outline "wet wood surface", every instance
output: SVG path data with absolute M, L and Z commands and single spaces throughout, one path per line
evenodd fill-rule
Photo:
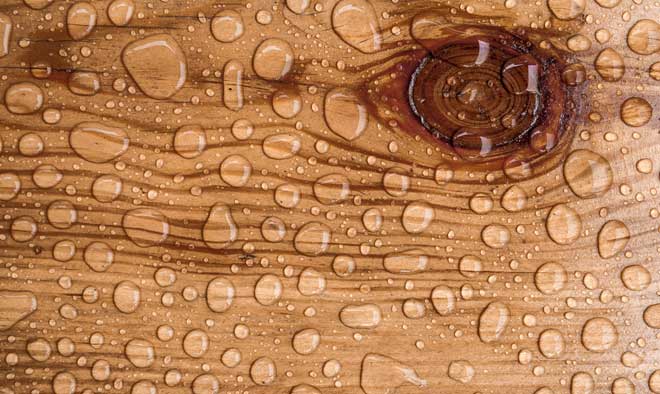
M 658 138 L 660 6 L 651 0 L 447 1 L 443 2 L 342 0 L 263 2 L 100 0 L 87 3 L 55 0 L 7 0 L 0 3 L 0 95 L 0 389 L 1 393 L 338 393 L 525 393 L 660 393 L 658 218 Z M 411 77 L 407 63 L 426 48 L 414 31 L 437 37 L 463 24 L 500 27 L 529 41 L 532 55 L 545 48 L 562 66 L 579 64 L 578 75 L 562 73 L 563 83 L 574 82 L 564 103 L 550 100 L 559 90 L 543 91 L 542 103 L 564 117 L 553 148 L 505 171 L 506 160 L 466 160 L 449 145 L 425 134 L 405 95 Z M 493 104 L 482 85 L 470 85 L 454 105 Z M 583 69 L 586 81 L 576 85 Z

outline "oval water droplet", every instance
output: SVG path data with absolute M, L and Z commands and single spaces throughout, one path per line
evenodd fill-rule
M 480 315 L 479 319 L 478 334 L 481 340 L 486 343 L 497 341 L 501 336 L 508 325 L 510 314 L 508 307 L 503 303 L 495 301 L 486 306 Z
M 308 328 L 310 329 L 305 329 L 298 332 L 293 336 L 292 345 L 293 349 L 298 353 L 302 355 L 307 355 L 313 353 L 317 349 L 320 344 L 321 340 L 321 336 L 317 329 Z
M 381 50 L 382 38 L 378 21 L 378 17 L 372 5 L 367 0 L 341 0 L 335 6 L 332 12 L 332 26 L 334 30 L 345 42 L 364 53 L 373 53 Z
M 170 227 L 168 220 L 163 214 L 156 210 L 151 208 L 139 208 L 127 212 L 122 219 L 122 226 L 127 236 L 137 245 L 141 247 L 146 247 L 158 245 L 165 241 L 169 235 Z
M 565 286 L 568 279 L 568 275 L 563 265 L 556 262 L 548 262 L 539 267 L 535 273 L 534 280 L 535 285 L 540 292 L 544 294 L 554 294 L 562 290 Z
M 108 17 L 113 24 L 117 26 L 126 26 L 131 20 L 135 11 L 135 5 L 134 0 L 115 0 L 108 6 L 107 13 Z
M 582 329 L 581 339 L 582 343 L 587 350 L 600 353 L 608 351 L 611 348 L 618 343 L 618 332 L 615 326 L 609 319 L 601 317 L 597 317 L 589 320 L 585 323 Z
M 565 245 L 572 244 L 580 235 L 582 228 L 582 222 L 580 216 L 575 210 L 564 204 L 556 204 L 550 211 L 546 220 L 546 229 L 549 236 L 556 244 Z
M 70 36 L 75 40 L 80 40 L 88 36 L 92 31 L 96 25 L 97 17 L 98 17 L 96 9 L 92 4 L 85 2 L 77 2 L 70 7 L 67 14 L 67 28 Z
M 103 163 L 114 159 L 120 156 L 126 152 L 129 146 L 129 138 L 126 132 L 122 129 L 95 122 L 83 122 L 75 126 L 71 131 L 69 137 L 69 143 L 74 152 L 84 159 L 94 163 Z
M 376 304 L 362 304 L 360 305 L 348 305 L 342 308 L 339 315 L 341 323 L 350 328 L 359 329 L 371 329 L 376 327 L 380 324 L 382 317 L 381 309 Z
M 310 222 L 301 227 L 294 239 L 294 246 L 298 252 L 308 256 L 317 256 L 326 252 L 330 245 L 332 233 L 330 227 L 320 222 Z
M 582 198 L 592 198 L 606 193 L 610 188 L 613 182 L 613 172 L 608 160 L 596 153 L 588 150 L 581 149 L 573 151 L 564 162 L 563 170 L 564 178 L 573 192 L 578 196 Z
M 368 123 L 368 113 L 366 108 L 355 93 L 345 88 L 336 88 L 331 90 L 326 94 L 324 104 L 324 116 L 329 128 L 336 134 L 349 141 L 355 140 L 363 134 L 367 127 Z
M 560 357 L 563 353 L 565 349 L 565 341 L 561 332 L 555 329 L 547 329 L 540 334 L 538 342 L 539 351 L 547 358 L 551 358 L 552 359 Z
M 219 168 L 220 176 L 224 182 L 234 187 L 241 187 L 246 185 L 252 173 L 252 165 L 246 158 L 240 155 L 230 155 L 224 159 Z
M 404 228 L 408 233 L 417 234 L 424 232 L 430 225 L 435 218 L 435 211 L 433 207 L 425 201 L 416 201 L 407 205 L 403 212 L 401 220 Z
M 286 42 L 280 39 L 270 38 L 262 42 L 255 51 L 253 58 L 253 68 L 256 74 L 260 77 L 267 80 L 280 80 L 286 77 L 293 67 L 294 63 L 294 54 L 290 45 Z
M 182 157 L 188 159 L 195 158 L 202 154 L 207 144 L 206 132 L 202 126 L 197 124 L 181 126 L 175 133 L 173 143 L 174 150 Z
M 268 306 L 276 303 L 281 298 L 283 290 L 283 286 L 281 280 L 277 276 L 270 274 L 265 274 L 255 283 L 254 294 L 255 299 L 262 305 Z
M 627 43 L 629 48 L 634 52 L 641 55 L 650 55 L 660 51 L 660 24 L 653 20 L 649 19 L 639 19 L 630 29 L 627 35 Z
M 179 91 L 186 82 L 187 74 L 187 65 L 185 55 L 178 43 L 169 34 L 155 34 L 133 42 L 127 45 L 122 52 L 122 61 L 127 70 L 142 92 L 154 99 L 166 99 L 171 97 Z
M 244 103 L 243 88 L 242 82 L 243 80 L 244 66 L 239 60 L 230 60 L 225 65 L 223 71 L 223 102 L 227 108 L 233 111 L 238 111 L 243 108 Z
M 299 137 L 295 135 L 287 133 L 283 133 L 279 134 L 271 135 L 265 138 L 262 144 L 262 148 L 265 155 L 271 159 L 282 160 L 290 158 L 296 155 L 299 151 L 301 147 L 301 141 Z
M 445 316 L 452 312 L 455 308 L 456 298 L 452 290 L 447 286 L 441 285 L 434 288 L 431 293 L 431 301 L 433 305 L 435 310 L 441 315 Z
M 141 295 L 139 287 L 131 281 L 127 280 L 118 283 L 115 287 L 113 294 L 113 301 L 118 310 L 127 314 L 135 312 L 140 305 Z
M 238 233 L 238 228 L 234 220 L 229 207 L 221 203 L 216 203 L 210 210 L 202 230 L 202 237 L 207 246 L 213 249 L 223 249 L 236 240 Z
M 20 115 L 31 114 L 38 111 L 42 106 L 44 102 L 44 94 L 40 87 L 30 82 L 21 82 L 10 85 L 5 92 L 5 106 L 9 112 Z
M 232 282 L 226 278 L 218 277 L 208 282 L 206 293 L 206 298 L 207 304 L 212 311 L 219 313 L 227 311 L 233 303 L 236 291 Z
M 610 82 L 615 82 L 620 80 L 623 76 L 625 72 L 625 67 L 624 58 L 615 50 L 611 48 L 606 48 L 600 52 L 595 61 L 595 69 L 604 80 Z
M 211 32 L 214 38 L 219 41 L 225 43 L 230 43 L 235 41 L 243 35 L 245 29 L 242 17 L 239 13 L 233 10 L 224 10 L 217 13 L 213 18 L 211 22 Z
M 429 262 L 429 258 L 423 250 L 419 249 L 411 249 L 401 252 L 394 252 L 386 255 L 383 259 L 384 268 L 389 272 L 397 274 L 419 273 L 426 270 Z
M 625 248 L 630 238 L 630 233 L 627 226 L 622 222 L 618 220 L 612 220 L 605 223 L 598 234 L 597 241 L 597 248 L 600 256 L 605 259 L 615 256 Z

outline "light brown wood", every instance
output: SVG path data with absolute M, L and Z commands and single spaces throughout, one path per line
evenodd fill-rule
M 88 3 L 54 0 L 4 0 L 0 5 L 0 38 L 9 30 L 6 55 L 0 58 L 0 140 L 0 392 L 5 393 L 339 393 L 391 394 L 396 393 L 624 394 L 660 392 L 658 220 L 658 138 L 660 6 L 652 0 L 445 1 L 305 0 L 234 2 L 199 0 L 95 0 Z M 570 120 L 555 149 L 530 161 L 531 173 L 503 172 L 501 163 L 465 162 L 445 143 L 412 131 L 422 127 L 405 102 L 382 98 L 405 91 L 424 41 L 410 33 L 423 12 L 431 23 L 422 33 L 435 40 L 441 26 L 492 25 L 524 37 L 562 65 L 583 64 L 588 79 L 562 101 L 551 101 L 553 110 Z M 542 94 L 559 98 L 557 89 Z

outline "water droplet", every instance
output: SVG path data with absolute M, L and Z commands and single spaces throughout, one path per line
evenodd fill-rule
M 36 361 L 42 362 L 48 360 L 52 352 L 52 349 L 48 341 L 43 338 L 37 338 L 27 343 L 26 350 L 30 357 Z
M 92 4 L 85 2 L 77 2 L 70 7 L 67 14 L 67 28 L 70 36 L 75 40 L 80 40 L 88 36 L 92 31 L 96 25 L 97 17 L 97 12 L 95 8 Z
M 551 359 L 560 357 L 563 353 L 565 349 L 565 342 L 563 336 L 559 330 L 553 329 L 547 329 L 540 334 L 538 342 L 538 346 L 541 353 L 547 358 L 551 358 Z
M 101 88 L 101 82 L 98 74 L 94 72 L 78 71 L 74 71 L 70 76 L 68 82 L 68 87 L 73 94 L 84 96 L 92 96 L 99 92 Z
M 37 300 L 33 293 L 28 291 L 18 291 L 0 290 L 0 332 L 10 328 L 18 322 L 22 320 L 36 310 L 37 310 Z
M 481 340 L 486 343 L 497 341 L 501 336 L 508 325 L 510 314 L 508 307 L 504 304 L 500 302 L 492 302 L 486 306 L 480 315 L 479 319 L 478 334 Z
M 229 368 L 233 368 L 239 365 L 241 361 L 242 357 L 241 353 L 238 349 L 234 348 L 230 348 L 225 350 L 222 355 L 221 360 L 224 365 Z
M 277 90 L 272 96 L 272 106 L 275 113 L 281 117 L 287 119 L 293 118 L 299 114 L 302 109 L 302 96 L 295 90 L 291 89 Z
M 404 210 L 401 218 L 403 227 L 408 233 L 417 234 L 424 232 L 430 225 L 435 218 L 435 210 L 431 205 L 424 201 L 418 201 L 408 204 Z
M 346 327 L 357 329 L 371 329 L 376 327 L 381 323 L 382 315 L 380 308 L 374 304 L 361 304 L 359 305 L 348 305 L 342 308 L 339 315 L 341 321 Z
M 397 274 L 419 273 L 426 270 L 429 262 L 429 258 L 423 250 L 417 249 L 411 249 L 401 252 L 395 252 L 385 255 L 383 262 L 384 268 L 389 272 Z
M 108 17 L 113 24 L 117 26 L 126 26 L 131 20 L 135 11 L 135 4 L 133 0 L 115 0 L 108 6 L 107 13 Z
M 601 317 L 589 319 L 582 328 L 582 343 L 587 350 L 600 353 L 608 350 L 618 343 L 618 333 L 615 326 L 609 319 Z
M 284 239 L 286 232 L 286 227 L 284 222 L 282 219 L 275 217 L 268 217 L 262 222 L 261 229 L 261 233 L 265 240 L 269 242 L 278 242 Z
M 129 138 L 126 132 L 122 129 L 109 126 L 95 122 L 83 122 L 74 127 L 71 131 L 69 137 L 69 142 L 72 148 L 79 156 L 88 161 L 95 163 L 103 163 L 114 159 L 125 153 L 129 145 Z
M 643 319 L 648 326 L 656 329 L 660 329 L 660 304 L 655 304 L 646 308 L 643 314 Z
M 265 155 L 271 159 L 282 160 L 290 158 L 296 155 L 299 151 L 301 147 L 301 141 L 299 137 L 295 135 L 286 133 L 271 135 L 265 138 L 262 144 L 262 148 Z
M 306 11 L 309 6 L 311 1 L 309 0 L 286 0 L 286 4 L 289 9 L 293 12 L 297 14 L 302 14 Z
M 574 151 L 568 156 L 564 162 L 563 170 L 564 178 L 573 192 L 578 196 L 582 198 L 592 198 L 606 193 L 610 188 L 613 182 L 613 172 L 609 163 L 605 158 L 594 152 L 587 150 L 580 149 Z
M 249 161 L 244 157 L 240 155 L 230 155 L 225 158 L 221 164 L 219 169 L 220 173 L 220 176 L 224 182 L 234 187 L 241 187 L 246 185 L 252 173 L 252 167 Z
M 315 329 L 305 329 L 298 332 L 293 336 L 292 345 L 293 349 L 298 353 L 302 355 L 307 355 L 313 353 L 318 347 L 320 345 L 321 337 L 320 333 Z
M 365 106 L 361 103 L 357 95 L 351 91 L 343 88 L 336 88 L 329 91 L 325 96 L 324 109 L 324 113 L 325 119 L 330 129 L 336 134 L 347 140 L 351 141 L 356 139 L 362 135 L 366 129 L 368 124 L 368 113 Z
M 239 140 L 245 140 L 249 139 L 252 135 L 254 131 L 254 126 L 249 120 L 245 119 L 238 119 L 233 123 L 231 128 L 231 132 L 234 137 Z
M 594 394 L 595 384 L 593 377 L 589 373 L 585 372 L 579 372 L 574 374 L 571 380 L 571 394 Z
M 303 270 L 300 274 L 298 282 L 298 289 L 300 293 L 306 296 L 320 295 L 325 291 L 326 285 L 326 280 L 323 274 L 314 268 L 308 267 Z
M 33 182 L 40 188 L 45 189 L 51 188 L 57 185 L 62 180 L 63 176 L 62 172 L 54 166 L 48 164 L 44 164 L 37 167 L 34 171 L 32 175 Z
M 619 81 L 623 76 L 625 72 L 625 65 L 623 57 L 615 50 L 611 48 L 606 48 L 600 52 L 595 61 L 595 68 L 598 73 L 605 81 L 614 82 Z
M 233 10 L 224 10 L 217 13 L 213 18 L 211 22 L 211 32 L 214 38 L 219 41 L 225 43 L 230 43 L 235 41 L 241 37 L 244 33 L 244 24 L 241 15 L 237 12 Z
M 243 108 L 244 102 L 242 81 L 243 81 L 244 66 L 239 60 L 230 60 L 225 64 L 223 72 L 223 102 L 227 108 L 233 111 L 238 111 Z
M 13 24 L 10 16 L 4 13 L 0 12 L 0 59 L 10 53 L 10 41 L 13 28 Z
M 546 220 L 546 229 L 551 239 L 558 244 L 563 245 L 567 245 L 573 243 L 580 235 L 582 228 L 582 222 L 580 217 L 576 211 L 564 204 L 556 204 L 550 211 Z
M 576 18 L 583 13 L 586 7 L 586 0 L 548 0 L 548 7 L 557 18 L 563 20 L 571 20 Z
M 69 372 L 63 371 L 65 372 L 60 372 L 55 375 L 52 382 L 52 387 L 54 394 L 75 394 L 77 386 L 77 382 L 75 376 Z
M 20 216 L 13 220 L 11 226 L 10 232 L 13 239 L 18 242 L 26 242 L 32 240 L 35 236 L 37 232 L 37 224 L 33 218 L 28 216 Z
M 131 389 L 131 394 L 158 394 L 157 387 L 151 381 L 145 380 L 140 380 L 133 385 Z
M 175 133 L 173 142 L 174 150 L 182 157 L 188 159 L 195 158 L 202 154 L 207 144 L 207 140 L 205 131 L 202 126 L 195 124 L 190 125 L 186 125 L 179 128 Z
M 209 337 L 207 333 L 199 329 L 193 329 L 186 334 L 183 340 L 183 349 L 185 353 L 189 356 L 193 358 L 199 358 L 203 356 L 209 349 L 210 341 Z
M 327 225 L 317 222 L 310 222 L 301 227 L 294 239 L 294 246 L 298 252 L 308 256 L 317 256 L 326 252 L 330 246 L 331 238 L 331 229 Z
M 122 226 L 127 236 L 137 245 L 141 247 L 145 247 L 154 246 L 160 244 L 166 240 L 169 234 L 170 228 L 167 218 L 163 214 L 156 210 L 149 208 L 139 208 L 127 212 L 122 219 Z
M 335 6 L 332 12 L 332 26 L 335 31 L 345 42 L 364 53 L 373 53 L 381 50 L 382 38 L 378 21 L 378 17 L 372 5 L 367 0 L 341 0 Z
M 498 249 L 504 248 L 508 245 L 511 236 L 508 228 L 503 225 L 497 224 L 491 224 L 484 227 L 481 233 L 481 237 L 484 243 L 491 248 Z
M 141 294 L 139 287 L 131 281 L 126 280 L 118 283 L 115 288 L 113 294 L 113 301 L 118 310 L 124 313 L 132 313 L 136 311 L 140 304 Z
M 19 82 L 11 85 L 5 92 L 5 104 L 9 112 L 20 115 L 31 114 L 38 111 L 42 106 L 44 102 L 44 95 L 42 90 L 36 85 L 30 82 Z
M 96 241 L 89 244 L 84 250 L 83 259 L 88 266 L 95 272 L 105 272 L 111 266 L 114 261 L 115 254 L 111 247 L 107 243 Z
M 548 262 L 539 267 L 536 272 L 534 279 L 535 285 L 540 292 L 544 294 L 554 294 L 562 290 L 565 286 L 568 279 L 568 274 L 562 265 L 556 262 Z
M 625 248 L 630 238 L 630 233 L 627 226 L 623 222 L 616 220 L 612 220 L 605 223 L 598 234 L 597 241 L 597 248 L 600 256 L 605 259 L 615 256 Z
M 383 186 L 386 192 L 391 195 L 396 197 L 400 197 L 406 195 L 410 186 L 410 177 L 406 173 L 406 171 L 400 168 L 395 167 L 387 170 L 383 177 Z
M 218 394 L 220 389 L 220 383 L 218 379 L 214 375 L 210 374 L 203 374 L 196 377 L 193 381 L 192 386 L 192 390 L 193 394 Z
M 65 229 L 69 228 L 76 223 L 78 218 L 77 211 L 71 202 L 66 200 L 56 200 L 49 204 L 47 211 L 47 218 L 49 223 L 54 227 L 60 229 Z
M 256 384 L 261 386 L 265 385 L 269 385 L 273 383 L 277 376 L 277 371 L 276 366 L 273 360 L 268 357 L 260 357 L 251 364 L 250 371 L 250 377 Z
M 146 368 L 152 365 L 155 360 L 155 351 L 151 342 L 143 339 L 132 339 L 125 345 L 125 354 L 127 358 L 135 367 L 142 368 Z
M 639 19 L 629 31 L 627 37 L 627 42 L 630 49 L 634 52 L 641 55 L 650 55 L 659 51 L 660 49 L 660 24 L 653 20 L 649 19 Z
M 256 74 L 260 77 L 267 80 L 280 80 L 286 77 L 291 70 L 294 64 L 294 54 L 290 45 L 283 40 L 271 38 L 264 41 L 258 46 L 253 57 L 253 68 Z
M 353 257 L 348 255 L 338 255 L 333 259 L 332 268 L 334 273 L 338 276 L 342 277 L 346 277 L 355 271 L 356 265 L 355 261 Z
M 255 299 L 262 305 L 268 306 L 276 303 L 281 298 L 283 291 L 283 286 L 281 280 L 276 276 L 272 274 L 265 274 L 255 283 L 254 294 Z
M 350 196 L 350 184 L 348 179 L 346 176 L 339 174 L 330 174 L 320 178 L 314 183 L 313 190 L 315 196 L 319 202 L 328 205 L 339 203 L 344 201 Z
M 229 279 L 218 277 L 208 282 L 206 293 L 206 298 L 207 304 L 212 311 L 219 313 L 227 311 L 231 306 L 234 300 L 235 294 L 236 292 L 233 284 Z
M 624 377 L 619 377 L 613 381 L 611 390 L 612 394 L 635 394 L 635 387 L 633 383 L 628 379 Z
M 362 366 L 360 378 L 360 385 L 366 394 L 394 394 L 399 387 L 411 384 L 420 388 L 427 386 L 427 381 L 418 376 L 415 370 L 409 366 L 393 358 L 379 354 L 371 353 L 365 356 L 362 362 Z
M 187 65 L 184 53 L 177 42 L 168 34 L 155 34 L 128 44 L 122 52 L 122 61 L 130 75 L 142 91 L 152 98 L 161 100 L 170 98 L 182 88 L 187 79 Z
M 455 296 L 453 292 L 449 287 L 442 285 L 434 287 L 431 293 L 431 301 L 435 309 L 439 314 L 444 316 L 447 315 L 453 311 L 455 307 L 456 300 Z
M 405 316 L 411 319 L 418 319 L 424 317 L 426 313 L 426 308 L 425 304 L 423 300 L 413 299 L 406 299 L 403 304 L 402 310 Z
M 474 378 L 475 370 L 471 363 L 467 361 L 463 360 L 458 360 L 456 361 L 451 361 L 448 367 L 448 376 L 452 379 L 461 383 L 466 384 L 470 382 Z
M 655 370 L 651 375 L 649 378 L 648 383 L 649 389 L 650 389 L 652 393 L 656 394 L 660 393 L 660 370 Z
M 651 120 L 653 113 L 653 108 L 649 102 L 642 98 L 637 97 L 633 97 L 625 100 L 621 106 L 620 114 L 622 122 L 631 127 L 640 127 L 646 125 Z
M 13 199 L 19 192 L 21 188 L 21 182 L 19 178 L 15 173 L 11 172 L 0 173 L 0 200 L 7 201 Z
M 236 240 L 238 233 L 238 228 L 234 220 L 229 207 L 221 203 L 217 203 L 210 209 L 209 214 L 204 224 L 202 231 L 202 237 L 207 246 L 214 249 L 223 249 Z
M 476 256 L 472 255 L 464 255 L 459 261 L 459 271 L 463 276 L 468 277 L 474 277 L 481 273 L 482 269 L 482 263 L 481 259 Z

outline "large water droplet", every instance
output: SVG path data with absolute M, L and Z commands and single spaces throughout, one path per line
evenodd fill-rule
M 88 161 L 96 163 L 103 163 L 114 159 L 125 153 L 129 145 L 129 138 L 126 132 L 122 129 L 95 122 L 84 122 L 75 126 L 71 131 L 69 137 L 69 142 L 72 148 L 79 156 Z
M 332 131 L 343 138 L 350 141 L 354 140 L 362 135 L 366 129 L 368 124 L 368 113 L 365 106 L 361 103 L 357 95 L 348 89 L 340 88 L 336 88 L 329 91 L 325 96 L 324 111 L 325 120 Z
M 234 220 L 229 207 L 221 203 L 216 203 L 210 210 L 207 218 L 202 230 L 202 236 L 207 246 L 214 249 L 223 249 L 236 240 L 238 232 L 238 228 Z
M 335 6 L 332 12 L 332 26 L 336 33 L 348 44 L 365 53 L 372 53 L 381 50 L 382 38 L 378 21 L 378 17 L 372 5 L 366 0 L 341 0 Z
M 184 53 L 177 42 L 168 34 L 156 34 L 133 42 L 126 46 L 122 53 L 122 60 L 127 70 L 142 91 L 147 95 L 155 99 L 166 99 L 171 97 L 181 89 L 186 81 L 187 75 L 187 65 Z

